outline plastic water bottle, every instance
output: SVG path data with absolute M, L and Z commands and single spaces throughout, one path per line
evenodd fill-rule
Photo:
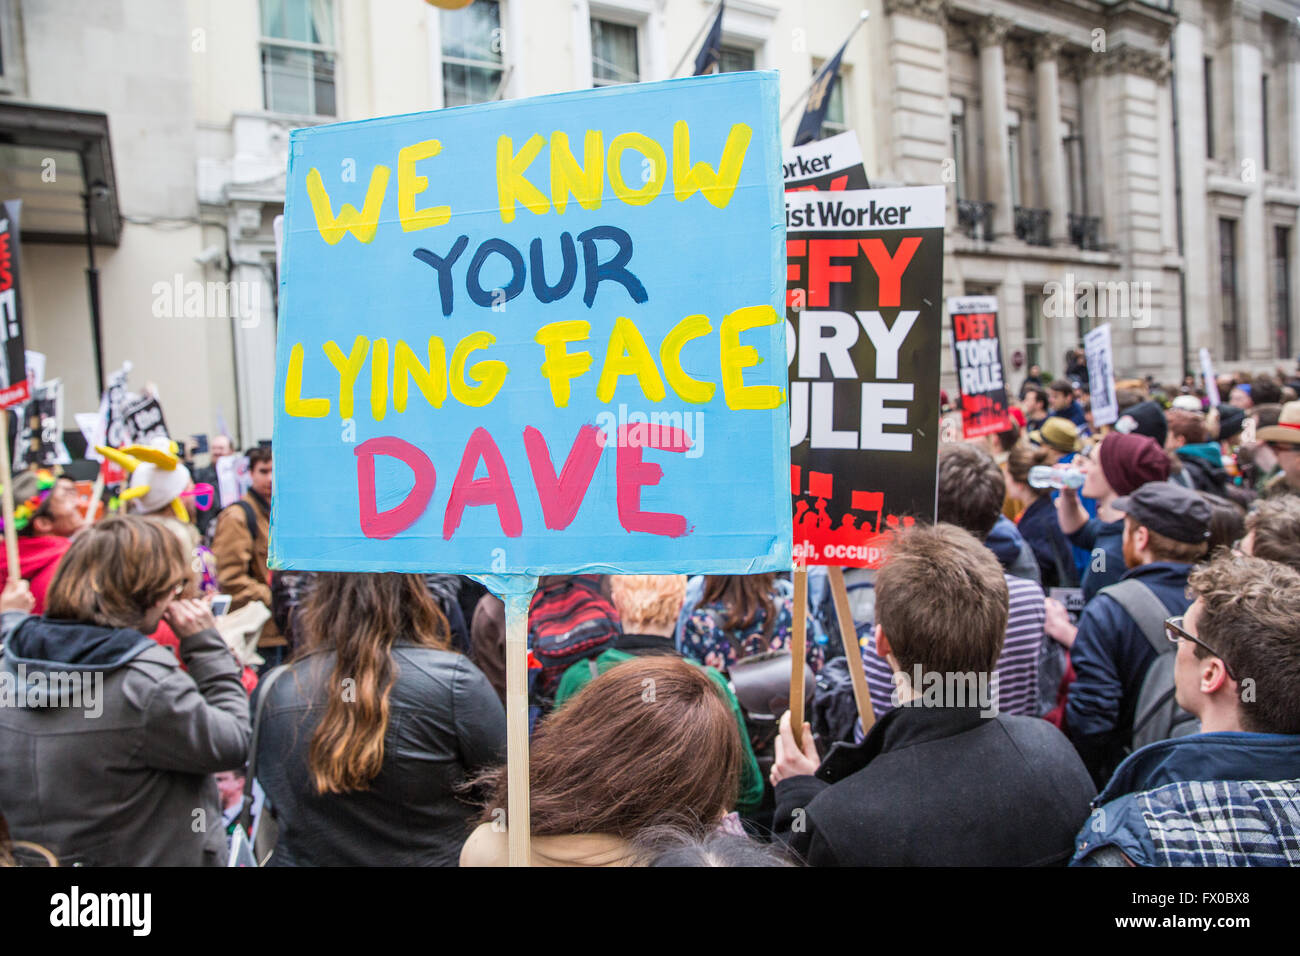
M 1069 467 L 1058 465 L 1054 466 L 1038 465 L 1031 468 L 1028 475 L 1028 482 L 1031 487 L 1042 489 L 1043 488 L 1062 489 L 1068 487 L 1078 491 L 1082 488 L 1085 479 L 1083 474 L 1077 470 Z

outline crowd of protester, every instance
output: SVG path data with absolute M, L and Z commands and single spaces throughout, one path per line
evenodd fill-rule
M 1216 385 L 1228 401 L 1212 407 L 1193 378 L 1174 388 L 1137 380 L 1118 383 L 1119 421 L 1098 429 L 1073 351 L 1068 375 L 1053 379 L 1031 366 L 1009 431 L 939 449 L 937 522 L 895 532 L 881 568 L 847 573 L 853 632 L 841 634 L 825 569 L 808 570 L 807 607 L 798 607 L 789 575 L 543 577 L 528 610 L 531 862 L 545 866 L 1032 865 L 1300 865 L 1300 404 L 1295 376 L 1224 376 Z M 4 579 L 0 607 L 0 862 L 95 865 L 228 865 L 242 842 L 270 848 L 269 865 L 505 865 L 509 847 L 504 604 L 475 582 L 455 575 L 267 572 L 273 452 L 249 450 L 251 486 L 240 501 L 187 522 L 130 508 L 87 523 L 70 482 L 45 471 L 14 479 L 21 579 Z M 806 723 L 796 729 L 787 709 L 795 621 L 806 617 Z M 232 640 L 209 604 L 217 591 L 252 622 L 248 641 Z M 862 657 L 871 705 L 869 727 L 860 719 L 846 654 Z

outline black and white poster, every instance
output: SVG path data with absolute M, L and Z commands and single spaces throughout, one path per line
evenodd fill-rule
M 945 200 L 943 186 L 892 189 L 786 193 L 787 233 L 787 354 L 790 383 L 792 486 L 796 559 L 810 565 L 877 567 L 890 534 L 917 521 L 934 521 L 939 420 L 939 373 L 943 311 L 942 264 Z

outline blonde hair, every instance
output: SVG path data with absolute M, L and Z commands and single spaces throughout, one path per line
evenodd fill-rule
M 675 623 L 685 596 L 686 588 L 686 575 L 614 575 L 609 578 L 612 600 L 619 613 L 624 630 L 633 633 L 644 631 L 647 626 L 659 629 Z

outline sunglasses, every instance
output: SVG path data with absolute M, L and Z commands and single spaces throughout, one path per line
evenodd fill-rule
M 1180 615 L 1165 620 L 1164 624 L 1166 638 L 1176 646 L 1181 638 L 1199 646 L 1221 661 L 1228 676 L 1232 681 L 1238 681 L 1223 656 L 1219 652 L 1195 636 L 1186 631 L 1183 626 L 1184 616 Z

